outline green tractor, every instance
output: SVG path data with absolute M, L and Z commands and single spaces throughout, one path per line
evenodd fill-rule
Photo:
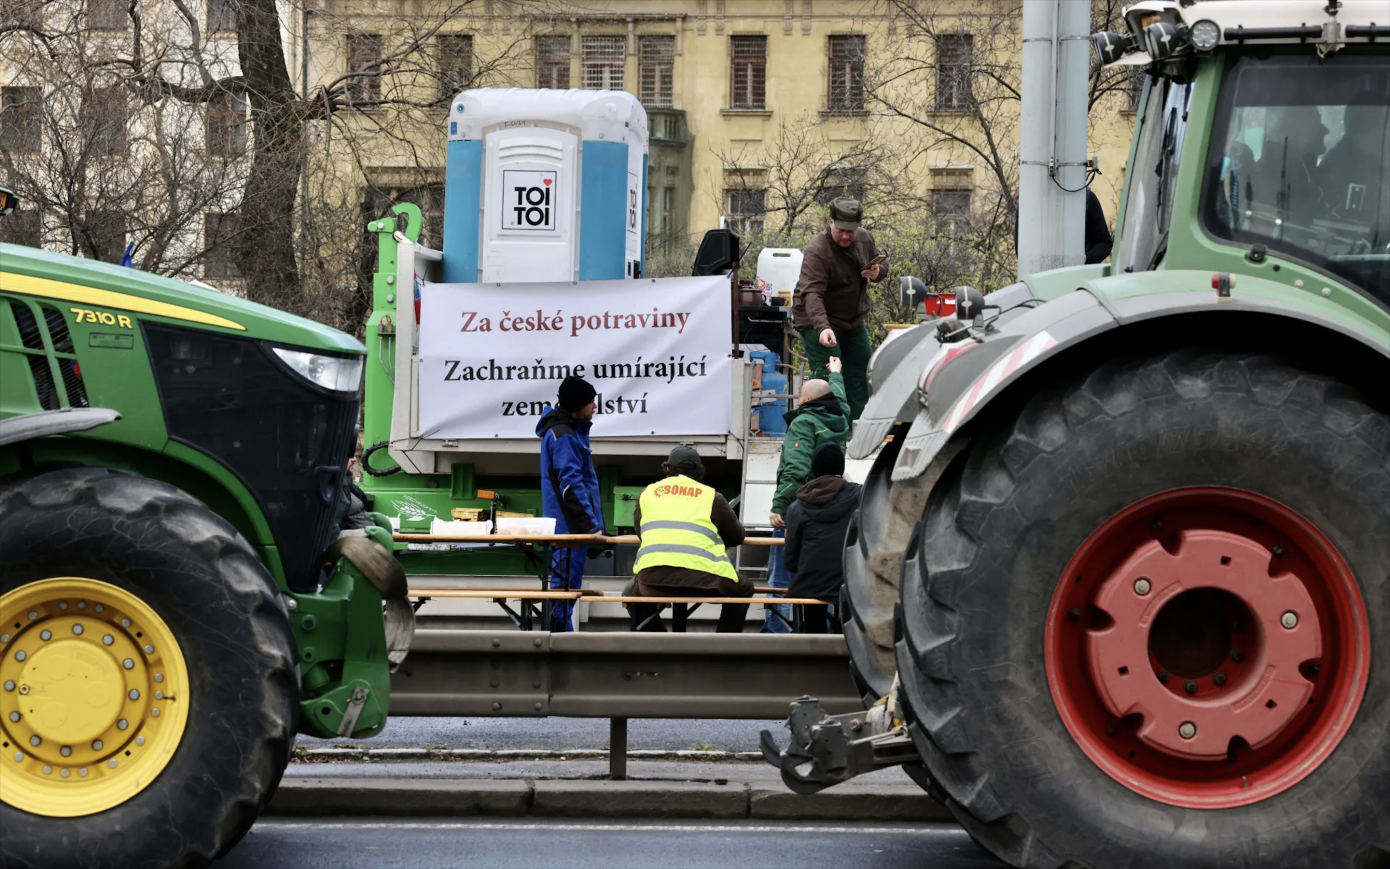
M 346 334 L 201 286 L 25 247 L 0 244 L 0 744 L 0 864 L 57 867 L 202 866 L 242 838 L 274 793 L 298 733 L 359 738 L 379 734 L 386 720 L 391 670 L 404 656 L 414 626 L 403 573 L 390 552 L 386 521 L 340 540 L 338 511 L 361 400 L 364 347 Z
M 1101 61 L 1145 71 L 1111 264 L 1043 271 L 988 295 L 958 289 L 956 318 L 902 331 L 879 350 L 870 376 L 875 392 L 849 447 L 852 458 L 879 453 L 846 546 L 845 636 L 870 713 L 827 717 L 807 699 L 793 706 L 791 747 L 764 746 L 792 787 L 808 792 L 910 757 L 906 769 L 987 848 L 1014 867 L 1390 867 L 1390 116 L 1390 16 L 1381 2 L 1146 2 L 1126 10 L 1127 32 L 1093 36 Z

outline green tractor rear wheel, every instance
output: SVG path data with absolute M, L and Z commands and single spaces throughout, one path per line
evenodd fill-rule
M 904 573 L 898 658 L 909 728 L 929 774 L 955 815 L 977 840 L 1015 867 L 1147 866 L 1365 869 L 1390 865 L 1390 534 L 1390 416 L 1382 406 L 1335 380 L 1256 355 L 1184 350 L 1108 364 L 1032 397 L 1011 419 L 997 419 L 948 472 L 925 509 Z
M 205 866 L 236 843 L 250 827 L 278 785 L 290 753 L 298 698 L 293 635 L 275 585 L 245 540 L 201 503 L 167 484 L 105 469 L 73 469 L 37 475 L 0 487 L 0 802 L 0 862 L 7 866 L 60 867 Z

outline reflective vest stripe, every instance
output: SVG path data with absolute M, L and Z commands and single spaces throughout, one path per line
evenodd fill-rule
M 639 560 L 646 556 L 659 553 L 676 554 L 683 554 L 692 556 L 718 563 L 732 564 L 726 554 L 722 555 L 712 554 L 698 547 L 678 544 L 671 544 L 659 543 L 640 547 L 637 556 Z
M 661 520 L 659 521 L 644 521 L 641 527 L 642 533 L 665 530 L 686 531 L 703 535 L 718 543 L 723 543 L 716 530 L 702 526 L 697 523 L 671 520 Z

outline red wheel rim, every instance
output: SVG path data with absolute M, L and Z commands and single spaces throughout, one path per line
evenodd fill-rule
M 1369 625 L 1357 582 L 1345 559 L 1311 522 L 1278 501 L 1231 488 L 1193 488 L 1170 491 L 1139 501 L 1110 518 L 1080 546 L 1058 582 L 1049 610 L 1044 659 L 1053 700 L 1065 725 L 1085 754 L 1111 777 L 1137 793 L 1175 806 L 1215 809 L 1251 804 L 1291 788 L 1325 761 L 1349 730 L 1363 696 L 1369 673 Z

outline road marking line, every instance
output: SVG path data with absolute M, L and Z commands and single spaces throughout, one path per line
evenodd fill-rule
M 843 834 L 892 834 L 939 835 L 944 832 L 966 836 L 965 831 L 948 822 L 939 822 L 925 826 L 883 827 L 843 827 L 758 825 L 754 826 L 732 823 L 724 825 L 698 824 L 685 825 L 663 824 L 644 825 L 640 824 L 524 823 L 474 823 L 463 820 L 436 822 L 373 822 L 363 823 L 261 820 L 254 825 L 259 829 L 370 830 L 437 830 L 441 829 L 561 831 L 592 832 L 725 832 Z

